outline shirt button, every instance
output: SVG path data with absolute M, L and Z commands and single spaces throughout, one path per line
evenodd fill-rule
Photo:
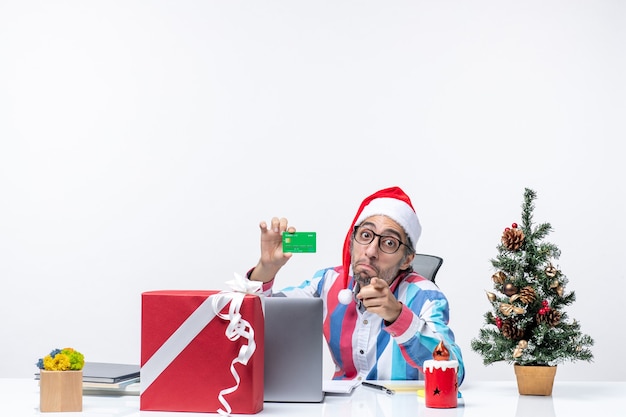
M 363 324 L 366 325 L 368 324 L 368 320 L 366 318 L 364 321 L 363 319 Z
M 360 349 L 362 350 L 359 350 L 360 355 L 361 354 L 364 354 L 364 350 Z

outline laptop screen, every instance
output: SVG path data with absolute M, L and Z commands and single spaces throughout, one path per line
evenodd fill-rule
M 265 358 L 264 401 L 271 402 L 321 402 L 324 397 L 322 385 L 323 375 L 323 301 L 318 298 L 299 298 L 274 296 L 265 298 Z

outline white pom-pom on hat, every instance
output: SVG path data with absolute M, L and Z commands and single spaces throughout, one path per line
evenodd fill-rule
M 353 301 L 352 292 L 352 291 L 346 288 L 343 289 L 338 292 L 338 299 L 341 304 L 346 305 Z

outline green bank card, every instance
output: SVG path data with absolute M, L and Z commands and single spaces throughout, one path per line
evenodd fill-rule
M 283 252 L 304 253 L 316 253 L 316 232 L 294 232 L 296 233 L 283 232 L 282 237 Z

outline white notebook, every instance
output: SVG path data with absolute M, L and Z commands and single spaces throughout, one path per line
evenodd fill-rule
M 325 393 L 330 394 L 350 394 L 361 382 L 357 380 L 323 380 L 323 389 Z

